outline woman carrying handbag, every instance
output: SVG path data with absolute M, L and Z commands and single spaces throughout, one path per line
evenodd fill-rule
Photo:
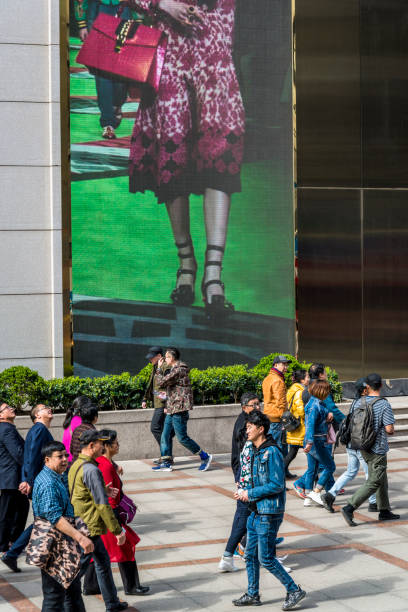
M 128 0 L 127 5 L 154 18 L 155 25 L 166 33 L 168 41 L 166 55 L 158 91 L 156 97 L 144 96 L 136 114 L 130 149 L 130 190 L 133 194 L 153 190 L 159 203 L 165 203 L 180 264 L 170 299 L 177 306 L 191 306 L 195 300 L 195 286 L 198 264 L 196 259 L 190 225 L 190 194 L 203 195 L 204 227 L 206 238 L 206 248 L 201 290 L 207 321 L 219 322 L 233 313 L 234 307 L 226 298 L 221 274 L 227 235 L 231 195 L 241 191 L 240 173 L 243 153 L 245 123 L 244 110 L 232 55 L 235 8 L 235 0 Z M 137 202 L 143 205 L 143 199 L 139 197 Z
M 126 102 L 128 91 L 128 85 L 125 80 L 96 71 L 94 75 L 97 94 L 97 101 L 100 112 L 100 125 L 102 129 L 102 138 L 111 140 L 116 138 L 115 129 L 119 127 L 122 117 L 122 105 Z M 84 42 L 92 28 L 95 21 L 99 14 L 103 14 L 115 16 L 119 13 L 122 19 L 132 19 L 132 14 L 126 3 L 119 0 L 74 0 L 74 4 L 75 16 L 78 28 L 80 40 Z
M 297 370 L 293 373 L 293 383 L 287 392 L 287 402 L 291 413 L 299 422 L 299 426 L 294 430 L 286 432 L 286 441 L 288 445 L 288 453 L 284 459 L 285 469 L 285 477 L 290 480 L 298 477 L 289 472 L 289 465 L 296 458 L 299 448 L 303 447 L 303 443 L 305 432 L 305 414 L 304 405 L 302 399 L 302 395 L 303 391 L 309 383 L 310 379 L 309 375 L 305 369 Z
M 331 448 L 328 445 L 328 438 L 329 426 L 333 419 L 333 413 L 329 411 L 324 401 L 330 394 L 330 384 L 324 380 L 317 380 L 310 383 L 309 390 L 311 396 L 309 401 L 305 407 L 306 421 L 306 429 L 304 441 L 304 451 L 307 455 L 308 468 L 305 474 L 305 491 L 306 497 L 304 505 L 309 507 L 313 502 L 323 505 L 321 499 L 321 492 L 323 488 L 330 488 L 334 482 L 333 478 L 333 474 L 336 468 L 331 452 Z M 314 481 L 319 467 L 321 467 L 321 471 L 314 487 Z
M 117 562 L 124 587 L 125 595 L 146 595 L 151 588 L 140 584 L 137 565 L 135 557 L 135 548 L 140 538 L 129 525 L 136 511 L 135 505 L 123 492 L 123 486 L 118 474 L 117 467 L 112 458 L 119 452 L 119 444 L 116 431 L 107 429 L 101 431 L 101 435 L 108 438 L 104 443 L 104 454 L 96 459 L 102 473 L 105 483 L 120 490 L 116 498 L 109 498 L 109 502 L 114 512 L 116 517 L 123 527 L 126 533 L 126 541 L 122 546 L 118 546 L 116 538 L 110 531 L 101 536 L 105 547 L 109 555 L 111 562 Z M 91 563 L 85 574 L 83 589 L 84 595 L 99 594 L 100 592 L 93 563 Z

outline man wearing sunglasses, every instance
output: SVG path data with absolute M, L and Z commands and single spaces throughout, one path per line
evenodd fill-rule
M 31 409 L 30 415 L 33 425 L 27 434 L 24 449 L 24 460 L 22 470 L 22 481 L 19 486 L 19 491 L 30 499 L 35 478 L 40 472 L 44 466 L 44 458 L 42 452 L 42 448 L 54 440 L 49 430 L 53 417 L 53 413 L 51 408 L 43 404 L 38 404 Z M 1 557 L 1 561 L 14 572 L 17 573 L 21 571 L 17 565 L 17 559 L 29 542 L 33 525 L 30 524 L 5 554 Z
M 16 541 L 24 529 L 29 509 L 28 497 L 18 490 L 21 479 L 21 471 L 24 455 L 24 440 L 17 430 L 14 424 L 15 416 L 15 409 L 0 399 L 0 487 L 1 491 L 0 500 L 0 551 L 5 552 L 9 549 L 10 543 Z

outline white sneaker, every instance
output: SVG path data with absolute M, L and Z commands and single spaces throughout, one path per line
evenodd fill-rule
M 308 497 L 316 503 L 322 506 L 324 505 L 322 500 L 320 492 L 311 491 L 308 495 Z
M 289 567 L 284 565 L 282 561 L 278 557 L 276 558 L 279 563 L 280 563 L 283 568 L 287 573 L 291 573 L 292 572 L 292 568 Z
M 288 556 L 288 554 L 285 554 L 285 555 L 277 557 L 276 557 L 281 564 Z
M 312 498 L 311 500 L 308 496 L 304 501 L 304 506 L 307 507 L 313 506 Z
M 218 566 L 218 571 L 225 572 L 232 572 L 239 571 L 239 567 L 238 569 L 234 564 L 234 562 L 233 557 L 228 557 L 222 556 Z

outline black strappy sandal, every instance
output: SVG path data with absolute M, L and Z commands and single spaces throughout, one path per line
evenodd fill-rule
M 194 287 L 196 278 L 197 264 L 195 263 L 195 269 L 189 269 L 181 267 L 177 270 L 177 279 L 182 275 L 192 275 L 192 285 L 188 284 L 181 284 L 172 291 L 170 297 L 174 305 L 179 306 L 191 306 L 195 299 Z M 175 243 L 179 251 L 184 248 L 191 247 L 190 253 L 185 254 L 178 253 L 179 259 L 194 258 L 194 250 L 192 241 L 190 240 L 184 243 Z
M 224 284 L 221 280 L 217 279 L 206 281 L 205 282 L 203 277 L 201 288 L 204 304 L 206 319 L 213 321 L 219 321 L 230 315 L 234 310 L 234 306 L 226 300 L 224 295 L 213 295 L 211 298 L 211 302 L 208 301 L 207 288 L 211 285 L 217 284 L 222 287 L 223 291 L 225 290 Z M 208 260 L 208 251 L 213 250 L 224 252 L 224 248 L 216 245 L 208 245 L 207 247 L 205 261 L 205 269 L 209 266 L 216 266 L 222 269 L 222 263 L 219 261 L 214 261 Z

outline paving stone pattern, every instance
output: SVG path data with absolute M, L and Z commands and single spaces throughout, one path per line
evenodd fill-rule
M 230 601 L 244 592 L 247 584 L 245 565 L 240 558 L 235 562 L 240 571 L 233 573 L 218 573 L 217 566 L 230 530 L 235 507 L 232 497 L 234 486 L 228 455 L 217 455 L 210 471 L 199 474 L 197 459 L 189 457 L 177 458 L 173 473 L 156 473 L 151 470 L 151 461 L 124 461 L 125 490 L 139 505 L 133 526 L 142 538 L 136 550 L 142 583 L 150 585 L 152 594 L 145 597 L 127 597 L 130 612 L 181 612 L 205 610 L 219 612 L 236 610 Z M 292 575 L 308 593 L 301 609 L 320 609 L 325 612 L 370 611 L 390 612 L 408 610 L 408 508 L 406 474 L 408 466 L 408 450 L 399 447 L 389 453 L 389 483 L 392 508 L 402 515 L 400 522 L 378 523 L 376 514 L 368 513 L 366 503 L 355 516 L 359 524 L 354 528 L 347 527 L 339 511 L 331 515 L 318 506 L 304 507 L 303 502 L 292 491 L 288 491 L 287 512 L 280 532 L 286 539 L 277 551 L 289 555 L 285 563 L 294 569 Z M 20 574 L 14 574 L 0 567 L 0 612 L 35 612 L 41 609 L 40 575 L 37 569 L 26 565 L 21 557 L 19 564 L 24 571 Z M 283 588 L 267 571 L 261 569 L 261 598 L 268 609 L 280 609 L 285 595 Z M 106 608 L 97 596 L 84 597 L 86 609 L 91 612 L 101 612 Z M 346 496 L 337 497 L 338 509 L 363 481 L 363 473 L 348 487 Z M 290 471 L 301 473 L 305 465 L 304 453 L 300 453 Z M 117 567 L 114 563 L 114 575 L 120 598 L 125 599 Z M 345 455 L 336 455 L 338 473 L 344 470 L 347 459 Z

